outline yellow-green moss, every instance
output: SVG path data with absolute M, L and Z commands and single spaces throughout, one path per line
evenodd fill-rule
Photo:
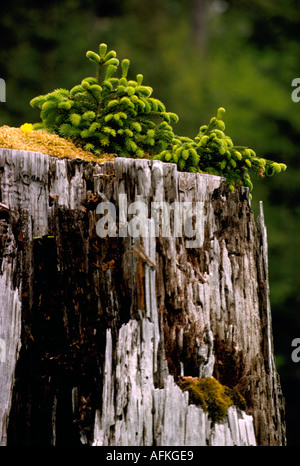
M 220 422 L 225 416 L 230 406 L 234 405 L 243 410 L 246 408 L 246 404 L 245 400 L 239 392 L 221 384 L 215 378 L 209 377 L 200 379 L 196 378 L 182 377 L 179 383 L 180 388 L 184 391 L 189 391 L 189 401 L 194 404 L 201 406 L 204 411 L 208 412 L 209 415 L 213 422 Z
M 43 130 L 35 130 L 27 132 L 25 126 L 25 131 L 20 128 L 16 128 L 5 125 L 0 127 L 0 148 L 6 148 L 18 150 L 24 150 L 28 151 L 39 152 L 60 158 L 68 158 L 72 159 L 77 158 L 81 158 L 88 161 L 100 163 L 107 160 L 114 160 L 115 154 L 104 154 L 100 157 L 98 157 L 93 154 L 78 147 L 71 141 L 54 134 L 49 133 Z

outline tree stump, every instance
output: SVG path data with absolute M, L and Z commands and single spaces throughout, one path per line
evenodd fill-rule
M 2 445 L 101 445 L 105 446 L 278 445 L 286 445 L 284 402 L 274 361 L 268 275 L 267 240 L 262 203 L 259 218 L 255 221 L 247 189 L 242 187 L 230 193 L 224 178 L 203 174 L 179 173 L 175 165 L 156 161 L 119 158 L 99 164 L 78 159 L 58 159 L 44 154 L 0 148 L 0 306 L 0 437 Z M 232 404 L 222 420 L 215 421 L 204 407 L 192 401 L 189 393 L 180 387 L 180 381 L 211 378 L 242 395 L 246 403 L 245 410 Z M 178 234 L 177 205 L 192 209 L 185 219 L 189 226 L 185 235 Z M 109 206 L 114 206 L 116 211 L 107 216 Z M 143 212 L 137 208 L 144 205 L 149 209 Z

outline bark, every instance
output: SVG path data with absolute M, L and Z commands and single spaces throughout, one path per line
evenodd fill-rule
M 246 187 L 229 193 L 224 179 L 212 175 L 179 173 L 174 165 L 155 161 L 118 158 L 100 165 L 79 159 L 61 159 L 38 153 L 0 149 L 0 227 L 2 231 L 0 246 L 0 383 L 0 437 L 2 445 L 192 445 L 286 445 L 284 401 L 274 361 L 268 275 L 267 238 L 262 206 L 256 223 Z M 128 205 L 135 201 L 145 201 L 150 208 L 143 227 L 153 232 L 154 220 L 150 215 L 151 202 L 191 202 L 202 207 L 198 228 L 199 244 L 192 244 L 188 237 L 165 236 L 161 227 L 158 236 L 131 237 L 126 228 L 126 212 L 119 203 L 125 193 Z M 246 400 L 246 411 L 232 405 L 223 421 L 214 424 L 206 411 L 189 401 L 189 395 L 179 388 L 180 377 L 215 377 L 223 385 L 239 390 Z M 99 237 L 97 226 L 100 217 L 97 205 L 109 200 L 116 206 L 118 230 L 116 236 Z

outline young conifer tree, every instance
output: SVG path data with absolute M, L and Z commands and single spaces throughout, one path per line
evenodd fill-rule
M 96 76 L 83 79 L 81 83 L 70 90 L 58 89 L 48 94 L 38 96 L 31 100 L 31 105 L 40 109 L 41 122 L 34 125 L 34 129 L 43 129 L 72 140 L 86 150 L 98 155 L 102 152 L 115 153 L 119 156 L 132 157 L 145 157 L 159 153 L 168 147 L 174 136 L 171 122 L 175 122 L 179 119 L 175 113 L 167 112 L 163 103 L 151 96 L 153 91 L 151 87 L 143 85 L 143 75 L 138 74 L 135 81 L 127 78 L 130 63 L 128 59 L 123 59 L 120 65 L 114 50 L 107 52 L 107 45 L 102 43 L 99 47 L 99 54 L 91 51 L 87 52 L 86 57 L 96 64 Z M 116 78 L 116 73 L 121 67 L 121 76 Z
M 287 169 L 286 165 L 262 158 L 257 156 L 254 150 L 244 146 L 236 146 L 228 135 L 225 134 L 225 124 L 223 120 L 225 112 L 224 107 L 220 107 L 217 112 L 216 116 L 211 118 L 209 124 L 201 126 L 197 135 L 194 139 L 187 137 L 174 137 L 171 146 L 155 156 L 156 159 L 171 163 L 176 163 L 180 171 L 184 171 L 206 173 L 219 176 L 223 176 L 228 182 L 230 191 L 234 191 L 235 187 L 243 185 L 249 188 L 250 198 L 252 197 L 253 183 L 250 176 L 256 175 L 262 177 L 266 176 L 271 176 Z
M 127 78 L 130 63 L 127 58 L 120 63 L 114 50 L 107 51 L 107 45 L 102 43 L 99 46 L 99 54 L 92 51 L 87 52 L 86 57 L 96 64 L 96 76 L 83 79 L 81 83 L 70 90 L 58 89 L 48 94 L 38 96 L 31 100 L 31 105 L 40 109 L 41 122 L 34 125 L 34 129 L 43 129 L 71 140 L 86 150 L 98 155 L 104 152 L 115 154 L 120 157 L 144 157 L 157 159 L 170 163 L 175 163 L 180 171 L 207 173 L 224 177 L 228 182 L 230 191 L 234 191 L 235 186 L 247 186 L 251 192 L 253 188 L 252 175 L 261 176 L 271 176 L 286 169 L 287 165 L 258 157 L 253 150 L 245 146 L 235 146 L 231 138 L 225 134 L 225 125 L 223 118 L 226 110 L 220 106 L 216 116 L 211 119 L 208 125 L 202 125 L 194 139 L 174 134 L 172 123 L 177 122 L 179 117 L 174 113 L 167 112 L 163 103 L 152 96 L 153 88 L 143 85 L 143 75 L 138 74 L 135 80 Z M 115 76 L 120 70 L 120 77 Z

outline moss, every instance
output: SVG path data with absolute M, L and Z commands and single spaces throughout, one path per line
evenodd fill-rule
M 43 130 L 34 130 L 28 133 L 24 132 L 20 128 L 10 127 L 5 125 L 0 127 L 0 147 L 5 148 L 19 150 L 23 150 L 43 153 L 60 158 L 71 158 L 69 159 L 80 158 L 89 161 L 100 163 L 106 160 L 114 160 L 114 154 L 103 154 L 103 158 L 97 157 L 93 154 L 78 147 L 71 141 L 50 133 Z
M 225 417 L 230 406 L 234 405 L 243 410 L 246 408 L 246 404 L 245 400 L 239 392 L 219 383 L 215 378 L 210 377 L 202 378 L 203 379 L 188 377 L 182 377 L 179 382 L 179 385 L 182 390 L 189 392 L 189 401 L 194 404 L 201 406 L 203 410 L 207 412 L 214 423 L 219 422 Z

